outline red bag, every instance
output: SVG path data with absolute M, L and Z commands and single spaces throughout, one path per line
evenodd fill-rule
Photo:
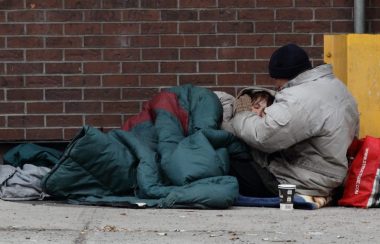
M 376 138 L 367 136 L 362 143 L 360 149 L 354 159 L 349 169 L 344 187 L 343 197 L 338 201 L 338 205 L 343 206 L 348 206 L 364 208 L 376 207 L 380 207 L 380 191 L 379 187 L 380 179 L 380 138 Z

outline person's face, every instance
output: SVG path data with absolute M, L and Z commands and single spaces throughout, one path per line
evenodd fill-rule
M 288 79 L 274 79 L 274 83 L 275 83 L 276 90 L 280 90 L 288 81 Z

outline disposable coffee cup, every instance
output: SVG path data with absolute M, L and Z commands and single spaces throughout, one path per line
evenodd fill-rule
M 290 184 L 282 184 L 278 185 L 278 186 L 280 202 L 280 210 L 293 210 L 293 203 L 296 187 L 296 185 Z

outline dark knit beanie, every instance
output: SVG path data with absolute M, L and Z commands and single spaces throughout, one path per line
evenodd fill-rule
M 294 44 L 288 44 L 283 46 L 275 51 L 272 55 L 270 59 L 269 66 L 269 73 L 272 78 L 283 79 L 291 79 L 295 77 L 299 74 L 311 68 L 311 64 L 308 56 L 306 52 L 300 47 Z

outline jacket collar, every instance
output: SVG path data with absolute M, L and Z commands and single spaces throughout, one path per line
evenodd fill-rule
M 333 74 L 332 70 L 332 66 L 329 64 L 325 64 L 316 67 L 312 69 L 306 71 L 300 74 L 293 79 L 288 81 L 280 90 L 290 87 L 299 85 L 308 82 L 313 81 L 317 79 L 328 75 L 332 75 Z

